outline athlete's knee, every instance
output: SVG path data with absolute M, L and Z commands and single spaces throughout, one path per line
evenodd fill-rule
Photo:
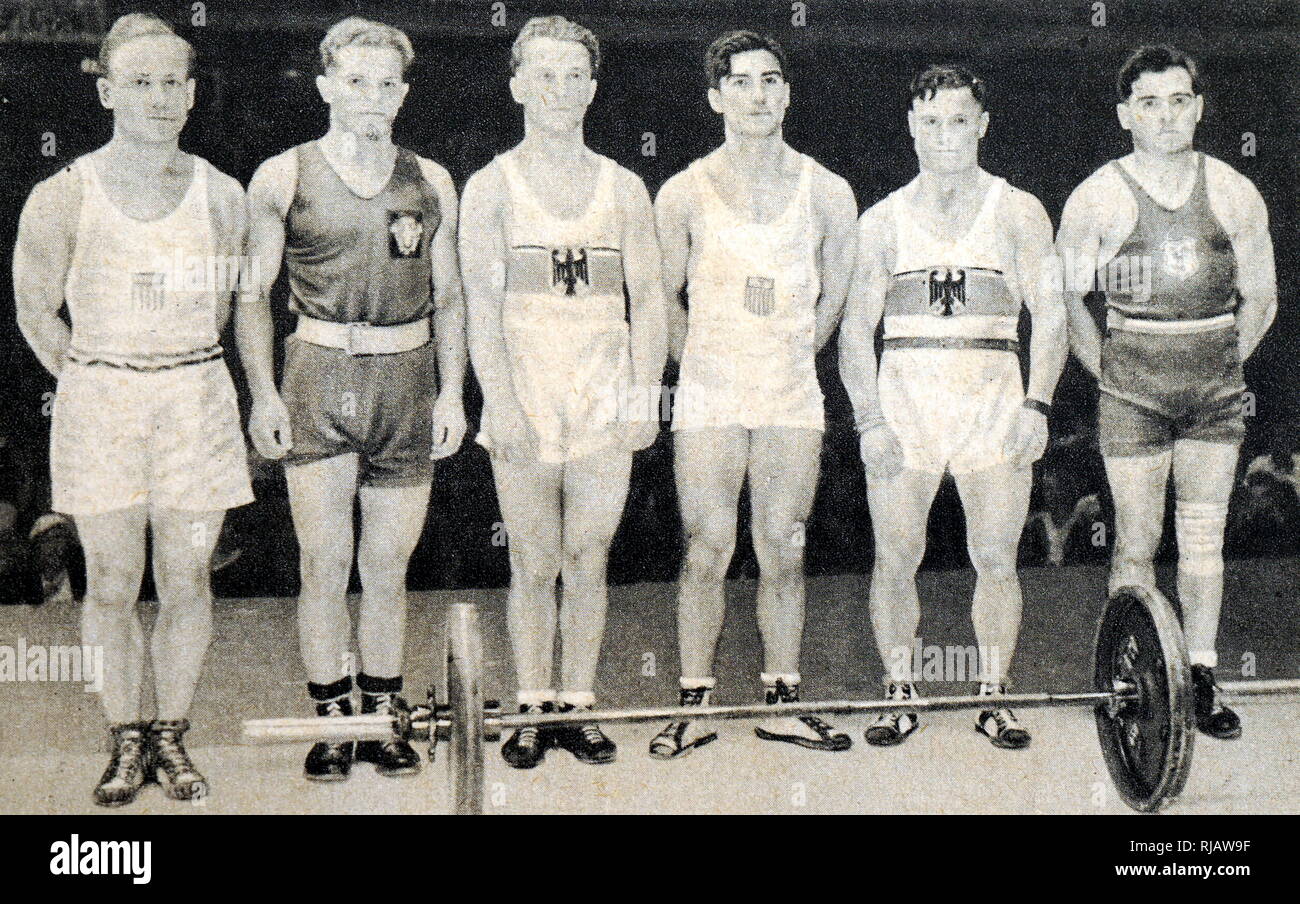
M 918 569 L 924 556 L 925 548 L 924 538 L 905 540 L 895 538 L 886 542 L 876 541 L 874 568 L 882 574 L 897 578 L 911 579 Z
M 607 566 L 609 545 L 612 539 L 601 536 L 584 536 L 579 538 L 566 539 L 563 550 L 562 570 L 564 574 L 577 576 L 603 574 Z
M 351 574 L 352 562 L 351 550 L 341 551 L 313 550 L 302 549 L 300 553 L 300 577 L 303 584 L 315 587 L 327 587 L 336 586 L 341 583 L 345 586 Z
M 968 552 L 972 566 L 980 577 L 995 580 L 1015 579 L 1017 549 L 1015 545 L 982 541 L 968 541 Z
M 386 555 L 380 551 L 363 547 L 358 549 L 357 562 L 358 572 L 363 589 L 376 590 L 391 587 L 404 588 L 409 562 L 409 555 L 402 555 L 400 550 L 392 552 Z
M 116 562 L 104 558 L 86 562 L 87 603 L 110 608 L 133 607 L 138 599 L 143 572 L 143 562 L 128 559 Z
M 763 578 L 783 581 L 796 580 L 802 577 L 803 571 L 805 536 L 805 524 L 801 521 L 782 520 L 776 523 L 766 523 L 759 526 L 755 538 L 756 555 L 760 568 L 760 573 Z
M 1191 574 L 1217 574 L 1223 571 L 1222 547 L 1228 510 L 1228 502 L 1194 502 L 1178 500 L 1175 506 L 1175 522 L 1179 553 L 1179 570 Z
M 513 540 L 510 545 L 511 582 L 530 591 L 539 591 L 553 588 L 560 574 L 561 568 L 561 557 L 558 551 L 550 547 L 517 540 Z
M 734 528 L 729 529 L 719 522 L 700 522 L 687 529 L 685 569 L 687 579 L 710 581 L 724 580 L 734 552 L 735 539 Z

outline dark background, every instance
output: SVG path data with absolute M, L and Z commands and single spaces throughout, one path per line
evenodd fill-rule
M 506 0 L 506 26 L 494 27 L 491 0 L 206 2 L 203 25 L 194 24 L 198 5 L 186 2 L 0 2 L 0 265 L 7 275 L 19 211 L 32 184 L 108 140 L 112 126 L 81 63 L 98 52 L 93 37 L 122 12 L 153 10 L 193 42 L 198 54 L 198 98 L 180 145 L 245 183 L 261 160 L 324 132 L 328 114 L 316 91 L 317 45 L 330 24 L 353 13 L 402 27 L 417 48 L 410 93 L 396 126 L 396 141 L 447 166 L 458 184 L 522 137 L 522 120 L 507 91 L 509 46 L 527 16 L 559 12 L 593 29 L 603 43 L 600 88 L 586 120 L 589 145 L 642 176 L 652 193 L 670 176 L 721 143 L 721 123 L 707 106 L 701 54 L 717 33 L 741 26 L 769 32 L 784 43 L 790 57 L 793 100 L 786 122 L 786 140 L 850 181 L 862 210 L 913 177 L 917 168 L 904 121 L 910 77 L 929 62 L 962 61 L 989 81 L 992 123 L 981 154 L 984 167 L 1039 197 L 1056 223 L 1069 192 L 1099 165 L 1132 149 L 1114 114 L 1114 78 L 1127 54 L 1140 43 L 1173 42 L 1201 62 L 1206 109 L 1196 143 L 1255 181 L 1269 206 L 1280 285 L 1278 319 L 1246 370 L 1256 402 L 1241 465 L 1267 453 L 1287 472 L 1300 424 L 1300 383 L 1293 363 L 1300 317 L 1296 310 L 1296 212 L 1297 5 L 1290 2 L 1106 2 L 1104 27 L 1091 24 L 1101 5 L 1088 2 L 860 2 L 807 0 L 805 26 L 793 27 L 791 3 L 645 0 L 538 3 Z M 466 395 L 470 429 L 464 449 L 438 469 L 428 524 L 410 569 L 413 589 L 497 586 L 508 580 L 506 549 L 492 543 L 499 517 L 486 454 L 472 442 L 481 401 L 472 379 Z M 812 573 L 867 571 L 871 560 L 870 522 L 851 411 L 838 375 L 834 339 L 818 360 L 828 417 L 820 487 L 808 533 L 807 564 Z M 48 436 L 43 394 L 55 388 L 16 330 L 10 279 L 0 288 L 0 363 L 8 388 L 1 403 L 6 480 L 27 522 L 42 509 Z M 612 581 L 674 580 L 682 549 L 671 471 L 671 436 L 666 429 L 653 447 L 637 456 L 626 514 L 611 556 Z M 280 468 L 255 461 L 257 503 L 231 513 L 224 545 L 242 556 L 218 575 L 217 593 L 240 596 L 296 593 L 296 552 Z M 1034 506 L 1061 521 L 1080 496 L 1097 492 L 1107 524 L 1110 510 L 1095 439 L 1095 388 L 1072 360 L 1057 391 L 1052 448 L 1038 468 Z M 1283 479 L 1245 481 L 1234 500 L 1228 547 L 1235 554 L 1278 555 L 1297 551 L 1300 502 Z M 927 567 L 965 567 L 965 538 L 955 491 L 948 480 L 932 513 Z M 1091 517 L 1075 533 L 1067 553 L 1072 561 L 1103 561 L 1108 547 L 1092 544 Z M 745 503 L 733 572 L 755 574 Z M 1031 529 L 1022 544 L 1022 561 L 1040 561 L 1047 551 L 1040 533 Z M 274 303 L 279 334 L 290 331 L 282 285 Z M 242 379 L 232 336 L 225 340 L 236 381 Z M 656 156 L 641 154 L 645 132 L 654 132 Z M 1241 154 L 1246 131 L 1255 135 L 1256 156 Z M 41 154 L 46 132 L 54 134 L 57 155 Z

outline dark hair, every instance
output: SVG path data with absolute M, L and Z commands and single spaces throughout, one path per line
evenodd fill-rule
M 1118 102 L 1123 103 L 1129 99 L 1134 82 L 1145 72 L 1160 73 L 1172 68 L 1184 68 L 1188 73 L 1191 80 L 1193 93 L 1199 95 L 1201 91 L 1197 64 L 1191 57 L 1171 45 L 1143 45 L 1133 52 L 1120 69 L 1116 86 Z
M 736 54 L 757 50 L 764 50 L 769 52 L 777 59 L 783 79 L 789 83 L 788 61 L 784 50 L 776 39 L 747 30 L 738 30 L 723 34 L 713 41 L 705 52 L 704 61 L 706 77 L 711 88 L 718 88 L 722 78 L 730 74 L 731 68 L 731 57 Z
M 968 88 L 982 110 L 986 109 L 987 84 L 968 68 L 957 64 L 931 64 L 915 77 L 910 86 L 910 97 L 912 101 L 932 99 L 940 90 Z

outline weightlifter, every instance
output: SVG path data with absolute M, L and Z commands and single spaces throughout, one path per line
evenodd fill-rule
M 606 572 L 609 548 L 623 512 L 633 453 L 650 445 L 658 433 L 657 399 L 665 358 L 665 317 L 658 248 L 649 196 L 639 177 L 585 146 L 582 123 L 596 92 L 600 53 L 596 37 L 587 29 L 556 15 L 528 20 L 511 49 L 511 95 L 523 110 L 524 139 L 471 177 L 465 188 L 461 250 L 469 309 L 470 352 L 485 401 L 479 442 L 488 449 L 509 545 L 508 625 L 518 677 L 520 712 L 578 711 L 595 706 L 594 684 L 607 607 Z M 502 746 L 502 756 L 512 768 L 533 768 L 551 747 L 565 748 L 584 764 L 603 764 L 616 758 L 616 745 L 595 723 L 550 730 L 520 728 Z M 562 645 L 559 681 L 552 675 L 557 619 Z M 557 612 L 556 581 L 562 576 L 563 596 Z
M 109 721 L 113 758 L 94 790 L 94 802 L 105 807 L 131 803 L 145 783 L 159 777 L 169 797 L 188 800 L 207 793 L 207 784 L 183 746 L 188 714 L 212 631 L 210 561 L 227 510 L 253 501 L 235 393 L 222 354 L 219 336 L 229 316 L 246 226 L 243 191 L 237 182 L 201 158 L 178 150 L 178 140 L 195 100 L 194 50 L 158 17 L 130 13 L 116 20 L 99 48 L 98 97 L 114 118 L 111 140 L 34 188 L 22 212 L 13 259 L 18 326 L 41 362 L 58 379 L 50 447 L 53 508 L 73 517 L 85 555 L 87 586 L 81 617 L 81 642 L 104 649 L 102 704 Z M 154 676 L 156 719 L 143 721 L 144 637 L 136 606 L 146 559 L 147 536 L 152 536 L 152 564 L 160 604 L 148 655 Z M 58 315 L 66 303 L 72 330 Z
M 408 561 L 423 530 L 435 461 L 456 452 L 466 429 L 461 396 L 466 360 L 463 302 L 456 253 L 457 198 L 451 178 L 441 166 L 393 143 L 391 129 L 409 89 L 405 75 L 415 57 L 407 35 L 390 26 L 351 16 L 330 27 L 320 46 L 319 93 L 330 109 L 327 133 L 263 162 L 249 186 L 249 251 L 261 274 L 261 294 L 240 304 L 236 331 L 254 400 L 248 431 L 261 455 L 285 461 L 290 503 L 300 551 L 299 639 L 310 696 L 320 717 L 352 713 L 351 627 L 346 596 L 355 551 L 362 592 L 357 630 L 361 713 L 389 713 L 407 706 L 401 695 Z M 389 777 L 419 771 L 419 756 L 405 740 L 314 744 L 304 762 L 305 777 L 323 782 L 347 779 L 354 757 Z M 289 278 L 289 307 L 297 316 L 296 330 L 286 341 L 283 379 L 278 392 L 273 377 L 269 292 L 284 259 Z M 360 503 L 360 537 L 354 539 L 354 504 Z
M 679 587 L 680 699 L 682 705 L 708 705 L 714 686 L 714 655 L 724 616 L 724 580 L 734 551 L 740 493 L 748 480 L 753 512 L 752 535 L 759 568 L 756 608 L 765 653 L 760 676 L 768 704 L 798 701 L 802 679 L 799 666 L 804 620 L 804 538 L 818 480 L 824 424 L 823 398 L 815 370 L 815 354 L 832 335 L 844 303 L 854 262 L 856 201 L 846 181 L 785 143 L 783 125 L 790 99 L 789 64 L 778 41 L 746 30 L 717 37 L 704 55 L 709 104 L 723 118 L 724 144 L 666 182 L 655 203 L 664 260 L 664 284 L 674 303 L 669 306 L 672 352 L 682 365 L 673 416 L 675 472 L 687 546 Z M 755 730 L 760 738 L 831 752 L 848 748 L 851 739 L 814 715 L 765 719 Z M 651 757 L 677 758 L 717 737 L 697 723 L 672 721 L 650 742 Z M 684 287 L 689 309 L 678 300 Z
M 953 474 L 965 513 L 968 551 L 977 575 L 971 614 L 980 650 L 980 693 L 990 698 L 974 727 L 1000 748 L 1023 748 L 1031 734 L 997 698 L 1005 692 L 1019 630 L 1022 602 L 1015 559 L 1030 500 L 1032 464 L 1046 448 L 1049 405 L 1067 353 L 1066 317 L 1051 277 L 1051 223 L 1040 201 L 979 166 L 979 147 L 989 125 L 985 83 L 963 66 L 929 66 L 913 80 L 907 120 L 920 167 L 919 176 L 862 214 L 857 272 L 840 333 L 840 371 L 853 404 L 867 481 L 876 552 L 868 601 L 876 640 L 886 668 L 886 697 L 900 702 L 898 711 L 881 714 L 865 732 L 871 745 L 897 745 L 918 729 L 918 718 L 905 704 L 916 696 L 911 652 L 920 615 L 915 576 L 925 551 L 928 514 L 945 471 Z M 1032 320 L 1028 390 L 1021 381 L 1016 325 L 1023 304 Z M 885 347 L 877 370 L 873 339 L 883 318 Z
M 1109 582 L 1111 592 L 1129 583 L 1155 588 L 1153 561 L 1162 536 L 1168 476 L 1173 472 L 1178 559 L 1177 590 L 1192 667 L 1198 729 L 1217 738 L 1239 737 L 1240 718 L 1219 700 L 1214 673 L 1223 584 L 1222 542 L 1243 434 L 1243 366 L 1271 324 L 1277 309 L 1277 289 L 1266 205 L 1253 183 L 1226 163 L 1195 150 L 1192 143 L 1205 106 L 1196 62 L 1175 47 L 1142 46 L 1122 65 L 1117 82 L 1117 118 L 1133 140 L 1133 152 L 1098 169 L 1073 191 L 1064 210 L 1056 245 L 1064 266 L 1072 352 L 1100 384 L 1099 435 L 1116 514 L 1116 540 Z M 1105 332 L 1102 336 L 1082 300 L 1095 276 L 1106 297 Z

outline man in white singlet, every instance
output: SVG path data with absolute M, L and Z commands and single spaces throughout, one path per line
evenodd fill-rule
M 22 213 L 13 261 L 19 326 L 41 362 L 58 379 L 50 452 L 54 510 L 73 516 L 85 554 L 87 585 L 81 620 L 82 643 L 104 649 L 102 703 L 110 723 L 113 757 L 93 796 L 102 807 L 128 804 L 155 775 L 171 798 L 191 799 L 205 795 L 208 787 L 184 748 L 182 734 L 211 634 L 210 560 L 227 509 L 253 501 L 234 388 L 221 355 L 220 334 L 231 310 L 246 225 L 242 188 L 201 158 L 179 151 L 178 139 L 195 97 L 192 47 L 155 16 L 129 13 L 115 21 L 100 49 L 98 91 L 102 105 L 113 112 L 113 139 L 34 188 Z M 146 558 L 147 534 L 152 536 L 153 573 L 160 603 L 148 660 L 154 675 L 156 718 L 147 721 L 142 697 L 146 652 L 136 606 Z M 66 303 L 71 331 L 58 314 Z
M 797 702 L 801 680 L 799 664 L 804 617 L 803 539 L 818 480 L 824 418 L 823 401 L 814 366 L 815 355 L 835 330 L 854 264 L 856 202 L 849 184 L 784 142 L 782 127 L 790 96 L 785 53 L 775 39 L 740 30 L 718 37 L 705 54 L 709 104 L 723 119 L 725 144 L 666 182 L 656 200 L 656 218 L 663 250 L 664 287 L 670 298 L 670 351 L 682 363 L 673 414 L 676 479 L 687 544 L 679 589 L 680 699 L 683 706 L 708 705 L 714 686 L 714 655 L 724 616 L 724 580 L 734 552 L 740 491 L 748 477 L 752 503 L 752 536 L 760 571 L 756 608 L 765 651 L 761 676 L 768 704 Z M 767 719 L 755 729 L 760 738 L 821 750 L 844 750 L 852 742 L 816 716 Z M 677 758 L 717 737 L 684 720 L 668 724 L 650 743 L 651 757 Z M 678 300 L 684 287 L 689 310 Z
M 665 359 L 665 318 L 652 207 L 639 177 L 585 147 L 582 122 L 595 93 L 600 47 L 590 30 L 557 16 L 530 19 L 512 46 L 510 93 L 524 110 L 524 141 L 472 176 L 465 188 L 460 249 L 468 304 L 470 353 L 485 398 L 479 442 L 489 450 L 499 502 L 508 533 L 511 579 L 508 601 L 508 623 L 518 677 L 518 704 L 522 713 L 590 709 L 607 605 L 606 572 L 609 548 L 623 512 L 633 453 L 650 445 L 658 432 L 658 391 Z M 565 748 L 586 764 L 609 763 L 616 757 L 616 745 L 593 723 L 549 731 L 529 727 L 515 732 L 501 749 L 512 768 L 534 768 L 551 746 Z M 557 622 L 556 581 L 562 576 L 564 594 L 557 615 L 562 649 L 560 682 L 551 678 Z
M 1163 535 L 1167 482 L 1173 475 L 1178 556 L 1176 583 L 1190 660 L 1198 729 L 1216 738 L 1229 739 L 1241 736 L 1239 716 L 1221 701 L 1213 671 L 1224 586 L 1222 545 L 1245 424 L 1243 415 L 1244 365 L 1274 320 L 1278 296 L 1267 208 L 1254 183 L 1227 163 L 1194 150 L 1193 139 L 1203 111 L 1196 62 L 1174 47 L 1162 45 L 1138 48 L 1119 71 L 1116 115 L 1133 140 L 1133 152 L 1098 169 L 1076 188 L 1066 203 L 1057 242 L 1068 284 L 1066 297 L 1073 353 L 1099 383 L 1099 438 L 1116 514 L 1116 535 L 1109 582 L 1111 593 L 1129 584 L 1155 590 L 1154 558 Z M 1082 300 L 1093 284 L 1106 290 L 1106 329 L 1103 337 Z
M 1066 356 L 1065 314 L 1052 275 L 1051 223 L 1039 200 L 981 169 L 977 153 L 988 124 L 984 83 L 962 66 L 932 66 L 913 80 L 908 123 L 920 166 L 918 177 L 862 214 L 857 272 L 840 332 L 840 370 L 854 407 L 867 483 L 876 550 L 869 601 L 876 642 L 885 667 L 886 698 L 905 701 L 916 697 L 913 649 L 921 612 L 914 578 L 925 551 L 928 514 L 946 469 L 954 477 L 965 513 L 969 556 L 977 574 L 971 613 L 979 648 L 980 693 L 992 698 L 975 725 L 996 747 L 1022 748 L 1031 736 L 995 698 L 1004 693 L 1019 629 L 1022 601 L 1016 568 L 1017 548 L 1029 507 L 1033 463 L 1045 451 L 1049 405 Z M 867 742 L 878 745 L 898 744 L 918 728 L 916 712 L 883 712 L 866 731 Z M 1017 323 L 1022 303 L 1032 318 L 1029 387 L 1023 387 L 1018 357 Z M 874 341 L 883 316 L 884 348 L 877 375 Z

